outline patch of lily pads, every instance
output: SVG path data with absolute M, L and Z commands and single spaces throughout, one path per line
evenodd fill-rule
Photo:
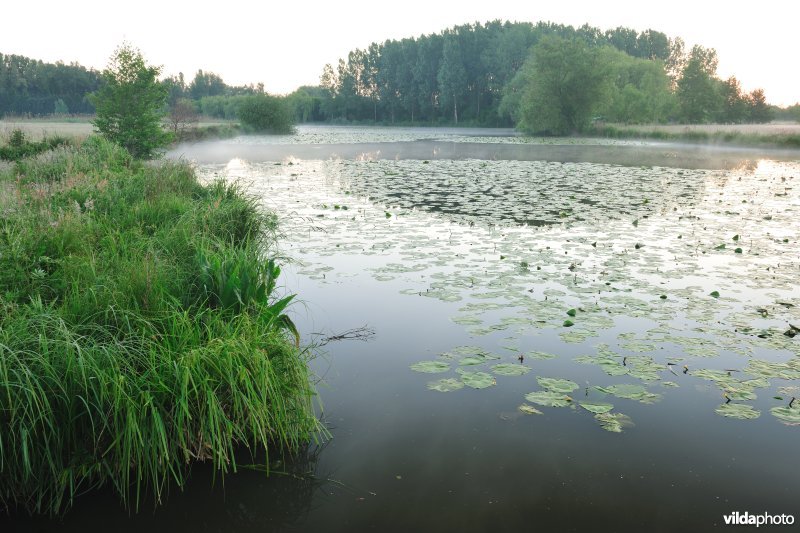
M 758 390 L 800 382 L 800 336 L 784 335 L 800 322 L 800 299 L 796 295 L 796 238 L 800 216 L 799 187 L 789 188 L 782 178 L 800 173 L 800 165 L 780 163 L 754 171 L 689 171 L 664 168 L 636 168 L 580 163 L 485 161 L 364 161 L 293 162 L 292 167 L 242 164 L 225 169 L 231 179 L 268 175 L 270 179 L 253 181 L 265 197 L 286 200 L 276 204 L 289 243 L 296 246 L 304 275 L 327 285 L 364 272 L 380 283 L 400 283 L 405 298 L 426 296 L 455 316 L 451 322 L 467 329 L 466 334 L 485 336 L 487 345 L 501 335 L 538 336 L 550 352 L 532 351 L 522 342 L 514 356 L 541 362 L 577 351 L 576 363 L 595 366 L 606 375 L 641 381 L 642 385 L 622 384 L 592 388 L 604 394 L 650 404 L 662 397 L 646 388 L 660 385 L 664 394 L 690 394 L 701 380 L 714 384 L 729 401 L 716 409 L 723 416 L 747 418 L 748 409 L 735 402 L 769 398 Z M 480 347 L 461 346 L 441 355 L 440 361 L 423 361 L 410 366 L 413 371 L 436 374 L 458 369 L 459 377 L 430 382 L 429 389 L 446 392 L 466 386 L 483 389 L 508 376 L 524 376 L 528 365 L 495 361 L 501 358 Z M 541 393 L 554 394 L 563 403 L 578 386 L 570 379 L 540 378 Z M 370 268 L 348 271 L 327 258 L 347 255 L 372 261 Z M 796 424 L 796 406 L 773 407 L 770 413 L 782 423 Z M 720 244 L 730 240 L 731 227 L 743 228 L 740 243 L 748 253 L 738 254 Z M 731 370 L 708 369 L 698 360 L 724 355 Z M 625 425 L 624 414 L 601 413 L 610 430 Z M 587 368 L 578 367 L 570 377 L 582 383 Z M 599 335 L 612 346 L 592 344 Z M 305 185 L 298 188 L 296 175 L 302 175 Z M 348 205 L 348 209 L 330 210 L 331 205 Z M 584 187 L 589 174 L 596 187 Z M 747 194 L 754 189 L 764 196 Z

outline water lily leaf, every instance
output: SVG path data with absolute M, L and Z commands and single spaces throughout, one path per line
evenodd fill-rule
M 800 407 L 795 406 L 791 407 L 787 406 L 771 407 L 770 412 L 783 423 L 787 425 L 800 425 Z
M 612 404 L 600 402 L 593 402 L 581 401 L 580 406 L 589 411 L 595 414 L 599 414 L 606 413 L 612 410 L 614 406 Z
M 600 392 L 616 396 L 620 398 L 631 399 L 646 404 L 651 404 L 661 400 L 661 395 L 648 392 L 645 387 L 640 385 L 628 384 L 618 384 L 607 387 L 595 386 L 594 389 Z
M 594 418 L 598 421 L 603 429 L 610 432 L 621 433 L 625 427 L 630 427 L 634 425 L 630 417 L 621 413 L 599 413 L 601 414 L 596 414 Z
M 521 404 L 518 408 L 522 413 L 529 414 L 539 414 L 539 415 L 543 414 L 541 411 L 534 407 L 530 405 L 526 404 Z
M 541 377 L 537 376 L 537 381 L 541 387 L 552 392 L 568 394 L 579 388 L 578 384 L 572 381 L 564 379 Z
M 557 358 L 558 356 L 554 354 L 538 351 L 531 351 L 524 354 L 524 357 L 539 360 L 545 360 Z
M 710 293 L 710 297 L 711 296 L 715 298 L 719 298 L 720 297 L 720 293 L 719 292 L 715 290 Z
M 529 372 L 532 368 L 520 364 L 500 363 L 492 366 L 492 370 L 495 374 L 507 376 L 520 376 L 525 374 Z
M 495 385 L 497 381 L 490 374 L 483 372 L 468 372 L 458 369 L 458 371 L 464 384 L 475 389 L 483 389 Z
M 726 403 L 721 405 L 716 408 L 716 413 L 729 418 L 746 419 L 754 419 L 760 417 L 760 412 L 749 405 L 745 404 Z
M 423 361 L 410 365 L 411 369 L 418 372 L 429 373 L 441 373 L 446 372 L 450 370 L 450 366 L 448 363 L 440 361 Z
M 749 389 L 745 388 L 739 388 L 739 389 L 730 387 L 730 388 L 724 388 L 726 397 L 736 401 L 754 400 L 757 399 L 757 395 Z
M 476 356 L 472 357 L 465 357 L 459 361 L 459 365 L 464 366 L 470 366 L 484 364 L 489 360 L 487 358 Z
M 565 407 L 570 405 L 572 400 L 570 397 L 565 394 L 549 391 L 537 391 L 529 393 L 525 397 L 526 400 L 539 405 L 553 407 Z
M 433 390 L 441 392 L 448 392 L 458 390 L 464 387 L 464 383 L 462 381 L 452 378 L 447 378 L 435 381 L 428 382 L 427 386 L 429 390 Z

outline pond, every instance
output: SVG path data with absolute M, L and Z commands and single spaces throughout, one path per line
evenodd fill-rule
M 246 470 L 210 487 L 211 473 L 199 467 L 185 492 L 171 494 L 167 506 L 128 517 L 110 495 L 87 496 L 61 522 L 28 521 L 39 530 L 340 531 L 380 530 L 698 531 L 724 525 L 723 515 L 737 512 L 798 515 L 796 461 L 800 432 L 800 319 L 800 153 L 644 142 L 525 138 L 503 130 L 301 127 L 295 136 L 240 138 L 181 147 L 169 156 L 196 160 L 201 177 L 239 180 L 280 218 L 281 238 L 276 252 L 285 258 L 285 291 L 300 295 L 292 315 L 308 344 L 363 327 L 375 333 L 366 339 L 327 342 L 314 362 L 324 421 L 333 435 L 290 462 L 273 464 L 276 476 Z

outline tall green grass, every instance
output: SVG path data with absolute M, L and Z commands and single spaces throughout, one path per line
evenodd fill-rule
M 4 197 L 0 205 L 0 499 L 5 507 L 37 513 L 59 513 L 68 508 L 82 491 L 105 485 L 114 487 L 125 505 L 136 508 L 146 496 L 160 502 L 170 484 L 183 485 L 193 461 L 211 461 L 220 472 L 236 471 L 235 450 L 293 451 L 322 430 L 314 413 L 314 392 L 307 365 L 310 354 L 298 347 L 297 329 L 284 312 L 292 297 L 278 297 L 275 282 L 281 271 L 267 255 L 276 222 L 236 186 L 221 182 L 201 187 L 188 164 L 145 165 L 134 160 L 121 148 L 92 136 L 78 148 L 64 147 L 21 161 L 0 177 Z

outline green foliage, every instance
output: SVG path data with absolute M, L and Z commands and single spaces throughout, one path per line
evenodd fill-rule
M 720 102 L 716 88 L 715 78 L 718 61 L 715 50 L 696 45 L 692 49 L 677 85 L 677 93 L 680 109 L 681 118 L 685 121 L 691 123 L 703 123 L 710 122 L 720 111 Z
M 38 116 L 56 113 L 77 113 L 86 114 L 94 112 L 94 108 L 85 96 L 98 88 L 100 75 L 96 71 L 87 69 L 77 64 L 49 63 L 17 55 L 5 55 L 0 52 L 0 117 L 4 115 L 29 115 Z
M 283 99 L 278 97 L 264 94 L 244 97 L 238 107 L 237 115 L 243 126 L 252 131 L 262 133 L 284 134 L 293 132 L 293 123 L 288 107 Z
M 151 158 L 169 141 L 170 136 L 162 130 L 161 123 L 166 104 L 167 88 L 157 80 L 162 68 L 146 65 L 142 53 L 128 44 L 123 44 L 115 50 L 106 69 L 103 73 L 103 85 L 92 97 L 92 101 L 96 108 L 97 116 L 93 123 L 97 130 L 111 141 L 125 148 L 136 158 Z
M 567 40 L 555 37 L 545 37 L 533 48 L 530 57 L 517 75 L 523 80 L 519 85 L 522 89 L 518 126 L 529 133 L 561 135 L 582 131 L 589 125 L 594 114 L 610 90 L 611 71 L 607 56 L 596 48 L 592 48 L 578 40 Z
M 169 482 L 183 486 L 193 460 L 209 460 L 220 473 L 236 470 L 240 451 L 267 448 L 273 452 L 296 449 L 319 429 L 313 408 L 306 353 L 296 347 L 297 332 L 284 313 L 292 298 L 275 295 L 279 267 L 265 257 L 276 222 L 235 186 L 221 182 L 201 187 L 187 163 L 147 165 L 134 160 L 124 149 L 99 137 L 91 137 L 78 148 L 63 148 L 22 161 L 0 178 L 13 191 L 0 222 L 0 500 L 5 508 L 18 507 L 32 512 L 59 513 L 69 507 L 77 494 L 101 485 L 110 486 L 128 507 L 137 507 L 145 493 L 160 501 Z

